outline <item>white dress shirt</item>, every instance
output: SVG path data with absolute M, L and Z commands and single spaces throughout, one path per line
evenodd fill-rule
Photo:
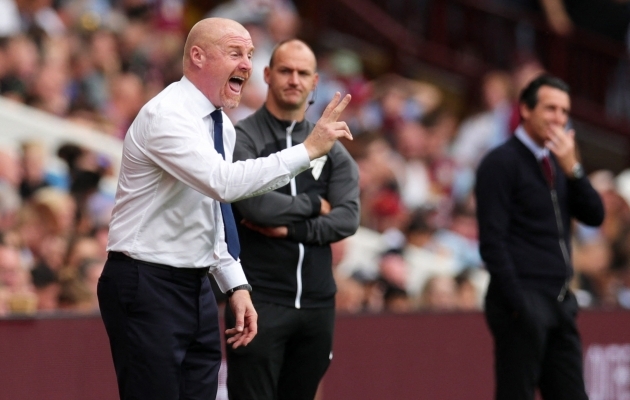
M 538 161 L 541 161 L 543 157 L 549 156 L 549 148 L 539 146 L 527 133 L 520 124 L 515 131 L 515 135 L 534 155 Z
M 235 261 L 228 253 L 219 202 L 231 202 L 276 189 L 288 183 L 290 179 L 310 166 L 307 150 L 303 145 L 295 146 L 267 157 L 232 163 L 232 155 L 235 142 L 235 129 L 228 117 L 223 113 L 223 131 L 226 160 L 215 150 L 213 142 L 213 125 L 210 113 L 216 109 L 210 102 L 185 76 L 178 82 L 171 84 L 143 107 L 126 134 L 115 205 L 109 229 L 108 251 L 121 252 L 135 259 L 178 267 L 209 267 L 221 290 L 225 291 L 247 282 L 239 261 Z

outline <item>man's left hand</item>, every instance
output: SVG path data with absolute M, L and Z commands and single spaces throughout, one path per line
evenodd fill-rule
M 250 293 L 246 290 L 236 290 L 229 299 L 229 304 L 232 310 L 236 320 L 235 327 L 226 330 L 225 332 L 228 337 L 227 344 L 230 345 L 235 349 L 241 346 L 247 346 L 257 333 L 257 313 L 252 303 Z
M 263 235 L 274 238 L 286 238 L 288 234 L 288 227 L 286 226 L 269 227 L 261 226 L 254 224 L 246 220 L 242 220 L 244 221 L 240 222 L 248 228 L 257 232 Z

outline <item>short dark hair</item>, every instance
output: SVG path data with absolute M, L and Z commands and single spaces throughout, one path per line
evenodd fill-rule
M 519 102 L 526 105 L 530 110 L 536 107 L 538 100 L 538 91 L 543 86 L 547 86 L 558 89 L 567 93 L 570 94 L 570 88 L 568 84 L 561 79 L 552 75 L 546 73 L 539 76 L 528 84 L 522 91 L 520 95 Z

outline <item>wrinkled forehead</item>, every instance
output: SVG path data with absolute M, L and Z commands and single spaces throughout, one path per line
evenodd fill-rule
M 298 46 L 294 45 L 290 46 L 285 45 L 277 49 L 273 61 L 274 66 L 294 66 L 300 69 L 307 69 L 314 72 L 317 68 L 317 64 L 316 59 L 312 51 L 305 46 Z
M 254 51 L 254 47 L 253 42 L 249 34 L 246 30 L 240 31 L 236 31 L 232 30 L 226 32 L 222 35 L 211 41 L 211 43 L 220 48 L 226 50 L 224 49 L 236 48 L 241 49 L 249 53 Z

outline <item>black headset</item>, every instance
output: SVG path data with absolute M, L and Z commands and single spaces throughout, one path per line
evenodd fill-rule
M 312 95 L 310 101 L 309 99 L 308 104 L 309 106 L 315 103 L 317 96 L 317 85 L 312 91 Z

